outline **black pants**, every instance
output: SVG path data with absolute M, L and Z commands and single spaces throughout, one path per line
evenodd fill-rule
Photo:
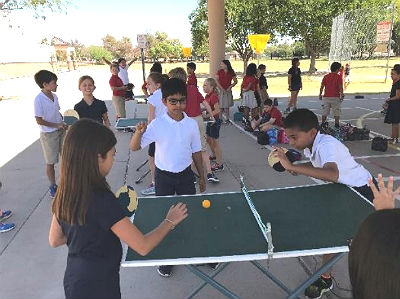
M 190 166 L 183 171 L 178 173 L 174 173 L 162 170 L 161 170 L 156 167 L 155 174 L 155 186 L 156 196 L 180 195 L 189 195 L 196 194 L 196 190 L 194 182 L 194 176 Z
M 373 203 L 374 196 L 372 190 L 368 184 L 358 187 L 353 187 L 353 189 L 360 193 L 363 196 L 372 203 Z M 379 190 L 378 184 L 375 178 L 373 176 L 372 178 L 373 182 L 377 189 Z

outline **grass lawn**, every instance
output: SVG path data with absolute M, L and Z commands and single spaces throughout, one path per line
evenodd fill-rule
M 368 93 L 389 92 L 391 87 L 390 72 L 386 84 L 384 84 L 386 59 L 376 59 L 374 60 L 357 60 L 351 61 L 351 83 L 345 93 Z M 291 60 L 262 60 L 259 61 L 267 66 L 267 76 L 270 96 L 284 96 L 288 95 L 287 72 L 291 64 Z M 52 70 L 49 63 L 14 63 L 12 64 L 0 64 L 0 81 L 23 76 L 31 76 L 40 69 L 45 69 Z M 316 67 L 319 72 L 313 75 L 303 74 L 303 89 L 300 93 L 299 96 L 314 95 L 318 95 L 320 83 L 324 74 L 329 70 L 328 60 L 316 60 Z M 208 76 L 209 66 L 209 62 L 196 62 L 199 87 L 201 87 L 204 81 Z M 238 74 L 239 81 L 238 85 L 234 87 L 234 94 L 239 95 L 243 68 L 243 62 L 240 60 L 232 60 L 231 62 L 234 69 Z M 176 67 L 184 67 L 186 70 L 186 62 L 180 62 L 176 63 L 163 63 L 163 71 L 166 73 Z M 90 68 L 108 69 L 108 65 L 80 65 L 79 69 Z M 310 61 L 307 58 L 301 61 L 300 68 L 304 71 L 308 70 Z M 134 70 L 141 70 L 141 62 L 135 62 L 130 68 Z M 391 67 L 396 63 L 400 63 L 400 58 L 391 58 L 389 65 Z M 67 65 L 61 65 L 60 69 L 63 71 L 67 70 Z M 148 74 L 151 64 L 146 64 L 146 73 Z M 257 63 L 257 60 L 251 62 Z M 139 82 L 133 82 L 137 85 Z

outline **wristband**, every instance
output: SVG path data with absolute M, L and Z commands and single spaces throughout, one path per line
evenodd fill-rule
M 174 223 L 170 220 L 167 218 L 166 218 L 163 220 L 171 224 L 171 229 L 172 231 L 175 227 Z

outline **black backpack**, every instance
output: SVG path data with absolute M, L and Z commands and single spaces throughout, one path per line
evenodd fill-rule
M 387 139 L 380 137 L 374 137 L 372 140 L 371 149 L 376 151 L 380 151 L 384 152 L 387 151 L 388 146 L 388 142 Z
M 261 145 L 268 145 L 269 143 L 269 135 L 265 132 L 258 132 L 257 137 L 257 143 Z

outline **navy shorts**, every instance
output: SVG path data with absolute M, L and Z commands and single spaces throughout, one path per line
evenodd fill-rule
M 353 187 L 353 189 L 354 189 L 367 199 L 369 201 L 372 203 L 373 203 L 374 196 L 372 190 L 368 184 L 358 187 Z M 375 178 L 373 176 L 372 178 L 373 182 L 376 187 L 379 190 L 378 184 Z
M 194 175 L 192 171 L 190 165 L 186 169 L 178 173 L 174 173 L 162 170 L 156 167 L 155 172 L 155 188 L 156 196 L 180 195 L 189 195 L 196 194 L 196 190 L 194 182 Z
M 154 158 L 155 154 L 155 142 L 152 142 L 149 146 L 148 150 L 148 154 L 149 156 Z
M 219 135 L 221 124 L 222 121 L 220 119 L 216 119 L 215 123 L 208 123 L 206 129 L 206 135 L 214 139 L 218 139 L 220 134 Z

